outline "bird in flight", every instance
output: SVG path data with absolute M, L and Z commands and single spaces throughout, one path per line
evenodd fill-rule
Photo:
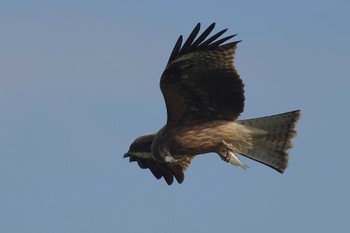
M 197 155 L 213 152 L 219 155 L 222 160 L 233 165 L 246 169 L 248 166 L 239 160 L 238 156 L 241 155 L 266 165 L 281 173 L 288 167 L 288 151 L 292 146 L 291 140 L 296 134 L 295 127 L 300 115 L 300 110 L 265 117 L 243 120 L 237 120 L 244 108 L 244 85 L 233 64 L 234 56 L 237 45 L 240 41 L 227 42 L 236 35 L 231 35 L 221 38 L 227 28 L 209 37 L 215 26 L 214 22 L 199 35 L 200 27 L 199 22 L 184 43 L 182 35 L 178 38 L 160 80 L 160 87 L 165 101 L 167 112 L 167 124 L 157 132 L 140 136 L 134 140 L 124 158 L 128 157 L 130 162 L 136 161 L 141 169 L 149 169 L 157 179 L 164 178 L 167 184 L 171 185 L 175 178 L 179 184 L 184 181 L 184 173 Z

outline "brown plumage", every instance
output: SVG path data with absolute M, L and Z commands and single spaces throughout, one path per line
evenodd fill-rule
M 291 139 L 296 135 L 295 126 L 300 114 L 300 110 L 272 116 L 247 120 L 237 120 L 244 107 L 244 85 L 233 65 L 235 50 L 239 41 L 224 43 L 236 35 L 219 38 L 227 29 L 221 31 L 206 39 L 215 27 L 214 22 L 203 33 L 197 37 L 200 30 L 200 23 L 196 26 L 182 46 L 182 35 L 177 41 L 171 54 L 167 65 L 161 77 L 160 86 L 165 100 L 168 116 L 166 125 L 156 133 L 145 135 L 138 138 L 132 143 L 129 150 L 123 157 L 130 157 L 130 162 L 136 161 L 141 168 L 150 170 L 157 179 L 164 178 L 169 185 L 173 183 L 174 178 L 181 184 L 184 179 L 184 172 L 196 155 L 212 152 L 217 153 L 225 161 L 245 169 L 248 168 L 236 156 L 240 154 L 264 164 L 282 173 L 288 165 L 288 149 L 292 148 Z

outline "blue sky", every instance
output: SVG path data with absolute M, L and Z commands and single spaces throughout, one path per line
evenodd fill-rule
M 0 232 L 13 232 L 125 232 L 270 232 L 343 232 L 348 229 L 350 188 L 348 179 L 350 158 L 347 151 L 350 112 L 349 108 L 350 14 L 350 2 L 344 1 L 244 1 L 126 1 L 98 0 L 92 1 L 1 1 L 0 8 Z M 290 165 L 285 174 L 281 175 L 269 168 L 248 159 L 243 160 L 250 168 L 246 171 L 222 162 L 217 155 L 210 154 L 197 158 L 186 173 L 185 183 L 168 186 L 163 180 L 157 181 L 149 171 L 139 169 L 136 164 L 130 164 L 122 157 L 135 137 L 161 128 L 166 121 L 166 112 L 159 86 L 159 79 L 177 37 L 181 34 L 187 36 L 198 21 L 205 27 L 213 22 L 217 23 L 216 31 L 225 28 L 242 40 L 237 51 L 235 64 L 246 86 L 246 106 L 242 118 L 258 117 L 298 109 L 302 109 L 302 117 L 298 125 L 298 135 L 294 142 L 295 146 L 291 151 Z

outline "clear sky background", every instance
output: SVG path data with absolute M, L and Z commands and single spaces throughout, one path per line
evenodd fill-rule
M 349 229 L 350 215 L 349 151 L 350 85 L 349 77 L 350 57 L 350 2 L 346 0 L 284 1 L 275 0 L 255 1 L 114 1 L 110 0 L 90 1 L 5 1 L 0 1 L 0 232 L 56 233 L 99 232 L 171 232 L 344 232 Z M 213 22 L 217 23 L 216 31 L 229 27 L 229 34 L 239 33 L 238 39 L 243 40 L 237 51 L 235 64 L 246 86 L 246 106 L 241 118 L 259 117 L 297 109 L 303 110 L 287 171 L 282 175 L 269 168 L 248 159 L 243 160 L 250 168 L 246 171 L 222 162 L 216 154 L 210 154 L 197 158 L 186 173 L 185 183 L 169 186 L 162 180 L 156 180 L 151 173 L 121 158 L 135 137 L 159 129 L 166 122 L 166 112 L 159 86 L 159 79 L 175 42 L 180 34 L 187 36 L 198 21 L 205 27 Z

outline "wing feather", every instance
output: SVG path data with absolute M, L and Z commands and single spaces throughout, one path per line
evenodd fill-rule
M 198 49 L 203 49 L 207 48 L 208 44 L 209 45 L 218 38 L 225 33 L 228 29 L 226 28 L 215 34 L 208 39 L 198 46 Z
M 168 63 L 170 63 L 178 54 L 180 50 L 183 38 L 182 35 L 180 36 L 179 37 L 175 45 L 169 58 Z
M 214 48 L 222 44 L 228 40 L 236 36 L 236 35 L 237 34 L 228 36 L 216 41 L 213 43 L 209 45 L 208 46 L 209 50 L 210 48 Z M 237 44 L 242 41 L 236 41 L 233 43 Z
M 213 23 L 196 39 L 200 29 L 200 24 L 197 24 L 182 47 L 178 40 L 169 59 L 167 66 L 161 77 L 160 86 L 166 103 L 168 119 L 167 126 L 175 126 L 183 122 L 191 123 L 198 121 L 227 120 L 236 120 L 244 108 L 244 85 L 233 65 L 234 54 L 237 44 L 241 41 L 236 41 L 225 44 L 223 44 L 236 35 L 227 36 L 221 39 L 217 39 L 227 31 L 227 28 L 206 39 L 215 27 L 215 23 Z
M 196 39 L 200 29 L 200 25 L 198 23 L 183 46 L 177 42 L 173 50 L 166 68 L 162 75 L 160 85 L 166 104 L 168 117 L 167 126 L 175 126 L 182 123 L 192 123 L 196 121 L 229 120 L 236 120 L 244 108 L 244 85 L 233 65 L 234 55 L 236 47 L 240 41 L 236 41 L 225 44 L 223 44 L 236 35 L 227 36 L 221 39 L 217 39 L 227 31 L 227 28 L 206 39 L 215 27 L 214 22 Z
M 211 33 L 215 26 L 215 23 L 212 23 L 196 40 L 197 41 L 194 41 L 190 47 L 189 51 L 192 51 L 197 48 L 199 44 L 201 44 L 210 33 Z
M 198 34 L 198 33 L 200 29 L 200 24 L 198 23 L 193 30 L 187 39 L 179 52 L 179 54 L 184 54 L 190 47 L 190 46 Z

